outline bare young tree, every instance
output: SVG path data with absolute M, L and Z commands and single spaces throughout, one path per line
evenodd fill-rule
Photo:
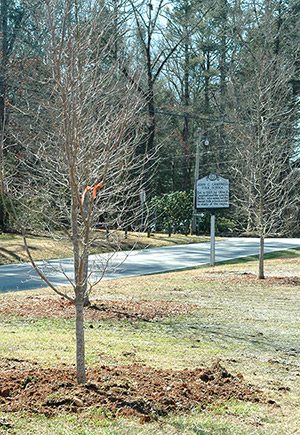
M 234 166 L 235 182 L 234 203 L 240 215 L 240 222 L 244 222 L 244 229 L 250 232 L 258 233 L 260 238 L 259 263 L 259 269 L 258 278 L 263 279 L 265 275 L 264 268 L 264 241 L 266 236 L 284 234 L 296 217 L 296 203 L 297 199 L 295 192 L 299 185 L 299 172 L 294 169 L 292 163 L 296 133 L 295 128 L 295 108 L 292 104 L 292 89 L 290 83 L 294 68 L 282 57 L 270 55 L 267 50 L 260 49 L 256 51 L 255 56 L 252 60 L 252 70 L 247 78 L 242 84 L 237 81 L 232 83 L 231 89 L 234 102 L 234 115 L 235 123 L 228 128 L 231 137 L 235 144 L 237 155 L 237 161 Z
M 111 55 L 111 46 L 114 42 L 111 36 L 111 24 L 109 15 L 106 10 L 95 5 L 81 9 L 72 0 L 46 0 L 44 8 L 44 24 L 48 35 L 44 45 L 44 56 L 37 60 L 32 80 L 38 87 L 34 86 L 28 111 L 18 109 L 29 125 L 16 139 L 21 142 L 25 151 L 18 164 L 17 173 L 11 174 L 9 186 L 14 196 L 19 198 L 19 205 L 16 211 L 16 220 L 23 229 L 26 248 L 33 265 L 39 275 L 56 293 L 74 301 L 76 313 L 76 352 L 77 378 L 79 383 L 86 383 L 84 328 L 84 306 L 96 281 L 101 277 L 100 265 L 96 264 L 93 271 L 88 267 L 88 257 L 96 236 L 94 229 L 99 221 L 108 220 L 115 228 L 121 223 L 125 213 L 127 219 L 138 195 L 142 163 L 136 152 L 142 129 L 141 102 L 133 86 L 126 82 L 120 72 L 120 60 L 116 63 Z M 67 276 L 74 293 L 66 294 L 59 289 L 47 278 L 47 274 L 34 261 L 26 242 L 25 228 L 32 228 L 34 223 L 41 225 L 48 231 L 67 235 L 72 242 L 74 261 L 74 276 Z M 36 116 L 32 115 L 32 109 L 36 110 Z M 94 271 L 99 271 L 96 279 Z

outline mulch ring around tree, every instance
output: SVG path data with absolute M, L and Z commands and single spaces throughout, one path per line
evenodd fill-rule
M 28 362 L 15 360 L 0 360 L 0 410 L 4 412 L 24 411 L 32 413 L 42 413 L 49 416 L 57 415 L 63 412 L 74 413 L 86 412 L 90 407 L 98 407 L 107 411 L 113 416 L 139 416 L 143 422 L 168 414 L 187 411 L 196 406 L 203 408 L 214 402 L 232 398 L 255 402 L 262 400 L 260 393 L 250 386 L 245 384 L 241 375 L 234 376 L 229 373 L 217 362 L 212 367 L 180 370 L 160 370 L 141 365 L 136 365 L 113 367 L 103 366 L 98 370 L 87 370 L 88 384 L 78 386 L 74 369 L 45 369 L 33 364 L 28 369 Z
M 102 300 L 94 300 L 90 307 L 85 307 L 85 319 L 89 321 L 95 321 L 103 319 L 119 319 L 126 318 L 132 320 L 143 320 L 150 321 L 174 315 L 187 314 L 198 308 L 196 305 L 165 301 L 148 301 Z M 6 297 L 1 298 L 0 311 L 0 315 L 8 316 L 10 315 L 34 318 L 55 318 L 74 319 L 75 313 L 75 307 L 73 303 L 63 298 L 56 297 L 50 298 L 51 297 L 29 296 L 20 298 Z
M 207 271 L 201 276 L 194 279 L 197 281 L 218 281 L 227 282 L 234 284 L 238 283 L 241 284 L 251 284 L 259 282 L 260 285 L 269 286 L 300 286 L 300 276 L 266 276 L 265 279 L 258 279 L 257 274 L 249 272 L 244 272 L 238 273 L 235 271 L 232 272 L 228 271 Z

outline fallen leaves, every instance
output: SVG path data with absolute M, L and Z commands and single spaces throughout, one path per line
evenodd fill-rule
M 104 319 L 120 319 L 125 318 L 133 320 L 141 320 L 150 321 L 170 316 L 174 316 L 189 313 L 196 309 L 198 305 L 185 304 L 169 301 L 154 301 L 110 300 L 95 300 L 90 307 L 85 307 L 85 319 L 89 321 L 94 321 Z M 0 306 L 0 315 L 8 316 L 11 315 L 30 318 L 56 318 L 73 319 L 75 315 L 75 306 L 70 302 L 62 298 L 55 298 L 35 296 L 28 296 L 16 299 L 12 297 L 7 298 L 3 297 Z

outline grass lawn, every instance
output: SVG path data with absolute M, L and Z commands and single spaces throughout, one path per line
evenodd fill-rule
M 300 276 L 300 250 L 292 250 L 288 252 L 272 254 L 266 262 L 266 274 L 268 278 L 260 281 L 256 279 L 257 261 L 250 260 L 180 272 L 102 282 L 92 296 L 99 302 L 114 301 L 116 307 L 128 304 L 145 307 L 144 314 L 149 306 L 193 306 L 192 310 L 170 312 L 168 316 L 155 316 L 149 321 L 122 317 L 86 318 L 87 363 L 90 368 L 140 364 L 157 369 L 169 369 L 176 370 L 209 366 L 218 360 L 232 375 L 241 374 L 245 382 L 259 389 L 265 399 L 257 403 L 232 399 L 221 399 L 203 408 L 196 406 L 188 412 L 172 413 L 143 424 L 134 416 L 126 418 L 111 415 L 105 407 L 91 407 L 80 413 L 65 413 L 51 417 L 22 411 L 16 412 L 0 412 L 0 433 L 23 434 L 232 434 L 280 434 L 284 435 L 300 433 Z M 58 300 L 48 289 L 6 294 L 0 296 L 0 363 L 9 359 L 29 363 L 37 363 L 37 367 L 73 367 L 75 339 L 74 334 L 74 324 L 73 319 L 50 316 L 44 310 L 40 316 L 35 312 L 37 304 Z M 32 310 L 17 311 L 17 306 L 31 306 Z
M 200 236 L 175 234 L 170 237 L 166 234 L 159 233 L 153 234 L 148 238 L 146 233 L 128 232 L 128 236 L 125 240 L 125 234 L 121 231 L 111 231 L 109 236 L 109 244 L 107 243 L 105 231 L 99 230 L 94 233 L 94 241 L 92 247 L 91 253 L 111 252 L 113 246 L 117 246 L 121 249 L 126 250 L 153 247 L 172 246 L 170 245 L 204 242 L 210 239 L 206 236 Z M 42 236 L 28 236 L 28 244 L 31 250 L 33 258 L 36 260 L 72 257 L 72 250 L 70 241 L 56 233 L 53 238 Z M 22 237 L 17 234 L 0 234 L 0 264 L 16 263 L 29 260 L 25 251 Z

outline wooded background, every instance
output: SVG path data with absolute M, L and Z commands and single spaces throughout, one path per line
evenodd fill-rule
M 105 46 L 105 54 L 97 61 L 102 72 L 114 68 L 116 87 L 128 86 L 134 103 L 141 105 L 137 113 L 138 145 L 134 125 L 130 126 L 136 155 L 141 157 L 144 167 L 143 182 L 136 188 L 145 187 L 148 213 L 147 224 L 159 229 L 186 232 L 191 220 L 196 155 L 199 151 L 199 177 L 213 172 L 231 180 L 231 208 L 221 213 L 220 227 L 226 232 L 299 235 L 299 153 L 300 37 L 300 3 L 296 0 L 172 0 L 147 0 L 75 1 L 1 0 L 0 129 L 0 168 L 1 176 L 0 227 L 2 231 L 13 230 L 16 225 L 11 213 L 23 213 L 21 204 L 31 183 L 20 183 L 21 179 L 28 181 L 39 164 L 41 146 L 49 141 L 49 130 L 59 131 L 59 119 L 54 120 L 57 100 L 52 90 L 53 79 L 52 65 L 55 48 L 49 42 L 49 17 L 46 10 L 51 6 L 58 24 L 65 19 L 64 8 L 69 7 L 68 21 L 76 25 L 78 38 L 82 38 L 88 25 L 93 22 L 94 29 L 87 37 L 94 38 L 95 51 Z M 44 204 L 46 216 L 53 207 L 46 194 L 50 186 L 40 180 L 36 195 L 39 206 Z M 171 218 L 172 202 L 183 205 L 176 216 Z M 198 231 L 206 231 L 206 213 L 198 222 Z M 112 106 L 116 93 L 109 84 L 107 94 Z M 26 220 L 33 227 L 37 216 L 33 215 Z M 105 93 L 105 84 L 94 89 Z M 49 118 L 49 109 L 52 105 L 54 116 Z M 98 220 L 108 219 L 104 212 Z M 94 23 L 97 15 L 98 27 Z M 87 62 L 82 68 L 89 68 Z

